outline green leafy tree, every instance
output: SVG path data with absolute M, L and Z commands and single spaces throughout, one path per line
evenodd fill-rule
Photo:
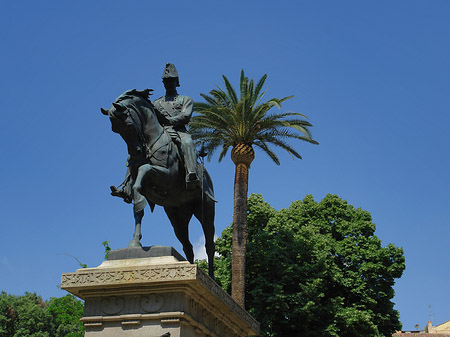
M 84 328 L 81 322 L 79 321 L 83 314 L 83 306 L 82 302 L 71 295 L 67 295 L 60 298 L 51 298 L 48 302 L 44 302 L 41 297 L 33 293 L 26 293 L 22 296 L 10 295 L 4 292 L 0 292 L 0 337 L 80 337 L 84 336 Z
M 17 314 L 12 305 L 11 301 L 10 296 L 5 293 L 6 292 L 1 292 L 0 295 L 0 337 L 12 336 L 14 329 L 14 323 L 17 317 Z
M 0 325 L 0 337 L 51 337 L 54 326 L 52 316 L 47 312 L 45 303 L 42 298 L 34 293 L 27 293 L 23 296 L 19 296 L 9 295 L 4 292 L 0 293 Z
M 309 129 L 312 125 L 306 120 L 304 115 L 295 112 L 271 113 L 273 107 L 281 108 L 282 103 L 293 96 L 281 98 L 273 98 L 266 101 L 262 101 L 266 91 L 262 91 L 267 75 L 263 76 L 257 83 L 245 76 L 242 69 L 240 77 L 239 97 L 227 78 L 223 76 L 225 89 L 218 88 L 210 91 L 209 95 L 201 94 L 206 102 L 194 104 L 194 109 L 197 113 L 191 120 L 189 125 L 192 136 L 198 143 L 202 143 L 209 157 L 219 148 L 222 148 L 218 159 L 221 161 L 231 146 L 231 158 L 235 165 L 233 228 L 232 242 L 233 247 L 232 270 L 232 297 L 243 307 L 245 303 L 245 264 L 247 231 L 246 226 L 248 179 L 249 168 L 255 156 L 253 146 L 259 147 L 264 152 L 278 165 L 280 164 L 278 157 L 268 145 L 273 145 L 281 148 L 288 152 L 293 158 L 301 158 L 300 154 L 286 141 L 295 139 L 311 143 L 318 144 L 312 137 Z
M 80 319 L 83 315 L 83 302 L 79 300 L 69 293 L 68 295 L 58 298 L 51 298 L 47 304 L 47 310 L 52 315 L 56 328 L 54 332 L 55 337 L 84 337 L 84 327 Z
M 383 248 L 380 239 L 374 234 L 375 226 L 369 212 L 356 208 L 334 195 L 328 195 L 320 202 L 316 202 L 311 195 L 292 203 L 289 208 L 276 211 L 258 195 L 252 195 L 248 201 L 248 232 L 246 302 L 248 311 L 261 322 L 262 336 L 311 336 L 370 337 L 391 336 L 394 331 L 401 329 L 398 312 L 393 308 L 394 280 L 402 275 L 405 265 L 403 250 L 390 244 Z M 220 255 L 216 278 L 226 290 L 230 291 L 231 276 L 229 268 L 232 256 L 232 230 L 228 226 L 216 242 L 216 247 Z

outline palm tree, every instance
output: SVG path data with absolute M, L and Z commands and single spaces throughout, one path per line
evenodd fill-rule
M 232 296 L 243 308 L 245 304 L 245 280 L 246 230 L 248 179 L 249 168 L 255 156 L 253 146 L 260 147 L 278 166 L 280 163 L 278 157 L 267 145 L 271 144 L 277 146 L 287 151 L 292 157 L 301 158 L 300 154 L 285 141 L 291 139 L 296 139 L 315 144 L 308 127 L 313 126 L 305 120 L 306 116 L 296 112 L 268 113 L 274 107 L 281 108 L 281 103 L 293 97 L 274 98 L 261 102 L 267 90 L 261 92 L 267 77 L 267 73 L 255 84 L 254 80 L 249 80 L 241 69 L 240 82 L 240 95 L 239 100 L 235 90 L 225 75 L 223 78 L 225 90 L 218 87 L 208 94 L 200 94 L 206 102 L 195 103 L 194 108 L 197 114 L 190 120 L 190 132 L 196 143 L 202 143 L 209 159 L 216 149 L 221 148 L 219 162 L 223 159 L 231 146 L 231 158 L 235 165 L 234 200 L 232 247 Z

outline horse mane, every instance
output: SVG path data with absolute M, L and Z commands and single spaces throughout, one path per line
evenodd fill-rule
M 142 90 L 132 89 L 126 91 L 122 94 L 116 99 L 115 103 L 119 103 L 127 99 L 132 99 L 136 97 L 139 98 L 144 99 L 147 103 L 152 104 L 149 98 L 149 97 L 152 93 L 153 89 L 146 89 Z
M 124 105 L 130 108 L 135 112 L 139 119 L 141 124 L 139 127 L 143 127 L 143 123 L 142 119 L 143 115 L 147 115 L 153 112 L 153 105 L 149 98 L 150 93 L 154 89 L 146 89 L 142 90 L 132 89 L 126 91 L 118 97 L 115 101 L 115 103 Z

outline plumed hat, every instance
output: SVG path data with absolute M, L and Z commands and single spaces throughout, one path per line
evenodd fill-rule
M 174 64 L 170 63 L 166 63 L 162 77 L 162 79 L 169 78 L 177 78 L 177 86 L 181 86 L 179 84 L 179 79 L 177 70 Z

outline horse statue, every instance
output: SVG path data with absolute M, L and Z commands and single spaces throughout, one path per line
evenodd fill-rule
M 197 163 L 196 171 L 201 183 L 193 189 L 187 189 L 185 181 L 185 169 L 177 145 L 159 122 L 152 103 L 148 98 L 150 89 L 139 91 L 134 89 L 127 91 L 116 99 L 110 109 L 101 109 L 103 114 L 109 116 L 113 132 L 118 133 L 123 138 L 127 145 L 129 157 L 128 162 L 128 184 L 132 200 L 135 223 L 135 231 L 128 247 L 141 247 L 141 224 L 147 202 L 153 212 L 155 205 L 162 205 L 173 227 L 176 236 L 182 245 L 186 257 L 189 262 L 193 263 L 194 257 L 193 247 L 189 240 L 188 231 L 188 225 L 193 215 L 198 219 L 202 226 L 205 238 L 205 246 L 208 259 L 209 275 L 213 277 L 214 268 L 213 263 L 215 251 L 214 236 L 214 226 L 215 204 L 212 180 L 203 165 Z

